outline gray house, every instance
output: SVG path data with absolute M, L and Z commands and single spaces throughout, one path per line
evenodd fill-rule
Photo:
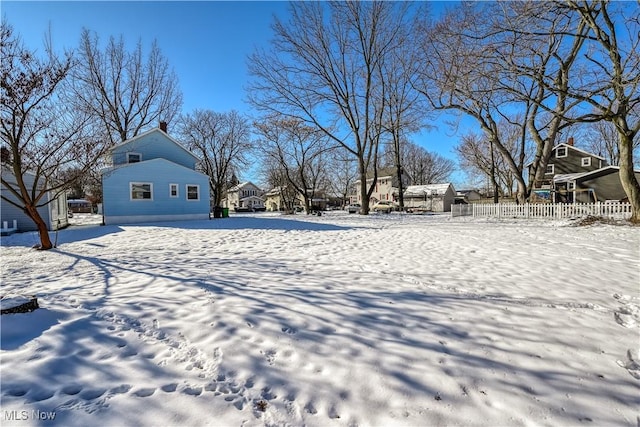
M 68 227 L 68 212 L 66 196 L 64 192 L 56 194 L 48 191 L 37 205 L 43 205 L 37 209 L 50 231 Z M 21 209 L 4 199 L 0 199 L 0 225 L 3 234 L 16 231 L 20 232 L 31 231 L 36 231 L 37 227 L 31 218 Z M 15 176 L 7 164 L 2 164 L 2 179 L 8 183 L 10 187 L 16 189 L 17 185 Z M 19 201 L 12 192 L 5 185 L 0 185 L 0 193 L 2 197 L 17 202 Z M 35 180 L 35 174 L 28 172 L 23 177 L 26 185 L 29 189 L 33 187 Z M 14 229 L 14 220 L 16 225 Z
M 554 202 L 571 203 L 582 203 L 603 202 L 612 200 L 619 201 L 625 199 L 627 196 L 620 181 L 619 172 L 620 167 L 614 166 L 609 166 L 589 172 L 557 175 L 553 178 Z M 640 181 L 640 171 L 635 171 L 636 180 Z

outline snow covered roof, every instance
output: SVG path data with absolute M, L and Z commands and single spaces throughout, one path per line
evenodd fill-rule
M 440 184 L 416 185 L 406 187 L 404 194 L 406 196 L 414 196 L 433 195 L 438 194 L 443 195 L 447 192 L 448 188 L 452 186 L 451 183 L 442 183 Z

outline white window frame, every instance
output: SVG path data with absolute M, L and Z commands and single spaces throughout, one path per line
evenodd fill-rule
M 179 196 L 179 184 L 175 183 L 170 183 L 169 186 L 169 197 L 172 198 L 178 198 Z M 174 187 L 175 189 L 175 195 L 172 194 Z
M 127 152 L 126 155 L 127 164 L 132 163 L 138 163 L 142 161 L 142 154 L 137 152 Z M 138 156 L 138 159 L 140 159 L 136 162 L 131 162 L 130 160 L 130 156 L 134 155 L 132 156 Z
M 570 191 L 574 191 L 576 187 L 575 182 L 576 181 L 569 181 L 568 184 L 568 190 Z
M 568 156 L 568 148 L 566 147 L 559 147 L 557 148 L 556 149 L 556 153 L 555 157 L 558 158 L 564 158 Z M 562 155 L 560 155 L 560 150 L 564 150 L 564 154 Z
M 195 201 L 200 201 L 200 186 L 196 184 L 187 184 L 185 185 L 186 195 L 186 200 L 188 201 L 192 201 L 197 202 Z M 189 187 L 196 187 L 197 191 L 197 198 L 195 199 L 189 197 Z
M 592 166 L 591 165 L 591 157 L 583 157 L 581 160 L 581 166 L 586 167 Z
M 545 172 L 545 175 L 551 175 L 555 174 L 555 165 L 553 164 L 547 164 L 547 168 Z
M 130 182 L 129 185 L 129 189 L 130 201 L 138 202 L 139 201 L 153 201 L 153 183 L 149 182 Z M 151 198 L 134 198 L 133 195 L 133 186 L 136 185 L 149 185 L 150 191 L 149 189 L 150 197 Z

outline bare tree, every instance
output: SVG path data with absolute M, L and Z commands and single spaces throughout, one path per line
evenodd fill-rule
M 567 89 L 567 94 L 572 98 L 590 105 L 594 109 L 586 118 L 593 120 L 602 120 L 612 123 L 618 133 L 618 141 L 620 180 L 632 206 L 631 222 L 640 222 L 640 184 L 636 178 L 634 171 L 633 150 L 640 127 L 640 118 L 636 112 L 640 102 L 640 12 L 637 6 L 597 1 L 569 1 L 559 4 L 580 15 L 583 24 L 589 28 L 590 32 L 588 36 L 578 33 L 574 34 L 576 38 L 588 39 L 590 49 L 585 54 L 590 67 L 590 73 L 584 73 L 579 85 L 573 85 Z
M 385 60 L 378 62 L 381 77 L 387 88 L 384 92 L 383 105 L 384 103 L 383 128 L 388 133 L 391 143 L 387 147 L 392 147 L 393 159 L 392 165 L 396 172 L 396 177 L 398 184 L 398 200 L 400 212 L 404 210 L 403 165 L 403 149 L 409 135 L 418 131 L 424 127 L 425 112 L 424 103 L 419 92 L 415 90 L 417 71 L 419 66 L 418 53 L 415 47 L 417 45 L 412 26 L 406 25 L 396 34 L 397 46 Z M 428 15 L 428 7 L 423 7 L 415 16 L 424 17 Z
M 545 166 L 561 130 L 571 125 L 570 116 L 579 103 L 570 101 L 563 94 L 569 84 L 583 40 L 567 35 L 568 28 L 584 35 L 587 31 L 584 25 L 576 24 L 575 17 L 560 13 L 553 3 L 501 2 L 497 3 L 463 4 L 452 10 L 431 29 L 426 29 L 425 58 L 422 70 L 421 90 L 434 108 L 441 110 L 453 110 L 474 118 L 486 136 L 486 140 L 495 147 L 512 171 L 518 186 L 518 202 L 526 200 L 533 184 L 544 174 Z M 515 156 L 500 137 L 499 124 L 503 120 L 520 125 L 519 149 Z M 533 160 L 529 182 L 525 180 L 524 169 L 528 136 L 536 143 L 536 155 Z
M 492 183 L 493 187 L 494 199 L 498 196 L 503 196 L 512 197 L 515 183 L 515 178 L 513 172 L 499 152 L 486 140 L 485 135 L 472 132 L 468 132 L 461 138 L 459 143 L 455 148 L 462 169 L 470 176 L 476 176 L 481 175 Z M 517 151 L 517 143 L 518 133 L 517 129 L 513 129 L 514 133 L 510 139 L 508 136 L 502 138 L 513 152 Z M 530 154 L 527 158 L 527 161 L 531 158 Z
M 613 123 L 604 120 L 595 122 L 583 124 L 580 129 L 579 134 L 582 135 L 578 138 L 583 141 L 587 150 L 605 158 L 609 165 L 618 166 L 620 161 L 620 156 L 618 146 L 618 132 Z M 633 144 L 633 157 L 637 169 L 640 161 L 640 138 L 635 138 Z M 637 106 L 640 110 L 640 105 Z
M 46 224 L 37 209 L 51 202 L 47 195 L 61 193 L 87 171 L 103 153 L 105 146 L 97 142 L 91 133 L 93 129 L 87 116 L 70 105 L 69 100 L 61 90 L 62 85 L 75 64 L 70 53 L 61 58 L 55 54 L 49 41 L 45 46 L 45 55 L 41 59 L 35 52 L 26 48 L 19 37 L 13 33 L 13 29 L 4 19 L 0 31 L 0 69 L 2 76 L 0 87 L 0 134 L 8 149 L 2 165 L 2 184 L 8 193 L 2 196 L 3 203 L 9 203 L 23 210 L 33 221 L 38 228 L 41 249 L 51 249 L 53 245 L 49 236 Z
M 220 206 L 225 193 L 227 182 L 231 181 L 232 175 L 240 169 L 248 165 L 248 155 L 252 149 L 251 134 L 251 127 L 247 119 L 234 110 L 220 114 L 210 110 L 197 110 L 180 118 L 179 131 L 182 140 L 200 159 L 200 168 L 209 178 L 210 189 L 213 206 Z
M 97 34 L 84 29 L 81 35 L 78 66 L 72 73 L 72 82 L 71 89 L 74 93 L 74 106 L 100 119 L 104 127 L 105 134 L 112 145 L 126 140 L 137 135 L 141 132 L 155 126 L 161 121 L 169 123 L 176 118 L 182 105 L 182 95 L 178 85 L 178 78 L 170 68 L 167 59 L 163 56 L 157 43 L 153 42 L 147 56 L 144 55 L 141 40 L 132 51 L 127 51 L 123 37 L 116 38 L 111 37 L 102 51 Z
M 327 187 L 332 195 L 338 197 L 341 201 L 343 209 L 346 202 L 347 203 L 358 178 L 357 166 L 357 162 L 350 153 L 343 149 L 336 149 L 328 153 L 327 166 Z
M 326 168 L 325 155 L 336 147 L 329 144 L 326 134 L 316 128 L 308 126 L 301 121 L 284 117 L 272 117 L 253 124 L 259 136 L 258 147 L 265 155 L 272 160 L 270 164 L 277 165 L 277 169 L 286 177 L 286 186 L 293 188 L 303 198 L 307 215 L 311 212 L 313 198 L 320 188 L 320 184 L 324 184 L 326 180 Z
M 387 99 L 385 81 L 380 74 L 381 63 L 391 59 L 391 55 L 404 39 L 397 34 L 404 34 L 409 16 L 407 3 L 385 2 L 290 2 L 290 20 L 286 23 L 276 19 L 273 27 L 275 34 L 271 51 L 256 51 L 249 59 L 250 73 L 254 78 L 249 88 L 249 99 L 254 106 L 266 112 L 293 117 L 319 129 L 351 153 L 357 161 L 360 180 L 360 192 L 363 201 L 367 201 L 374 190 L 376 179 L 367 187 L 367 172 L 375 169 L 384 121 L 383 99 Z M 369 206 L 364 202 L 360 213 L 368 214 Z
M 405 140 L 399 147 L 399 158 L 403 173 L 408 178 L 410 185 L 423 185 L 448 181 L 451 175 L 455 170 L 455 165 L 454 161 L 434 152 L 429 151 L 423 147 L 411 142 Z M 383 166 L 393 165 L 397 165 L 395 143 L 391 144 L 387 144 L 383 157 Z

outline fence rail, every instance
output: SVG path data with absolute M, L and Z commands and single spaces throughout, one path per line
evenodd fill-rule
M 452 217 L 464 216 L 483 217 L 531 218 L 557 218 L 555 219 L 595 216 L 604 217 L 614 219 L 628 219 L 631 215 L 631 205 L 628 203 L 614 202 L 583 203 L 567 204 L 562 203 L 546 204 L 517 204 L 513 203 L 456 205 L 452 205 L 451 210 Z

